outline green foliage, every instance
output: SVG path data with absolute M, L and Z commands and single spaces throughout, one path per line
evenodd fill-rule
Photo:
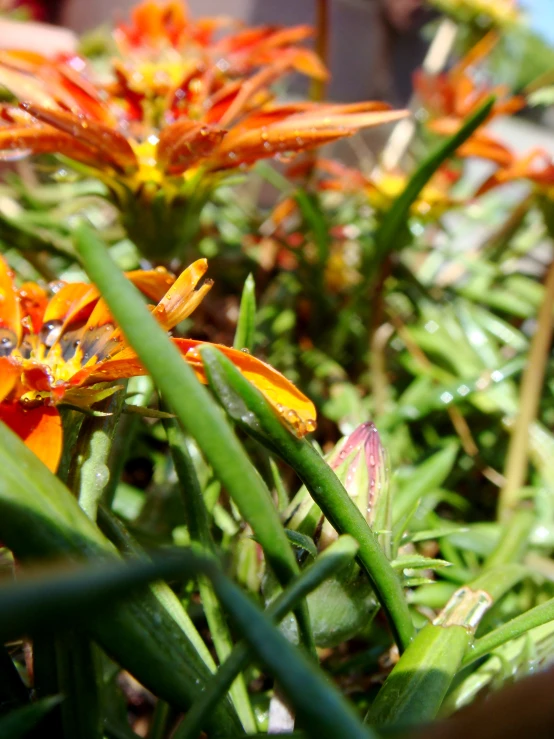
M 552 335 L 551 244 L 553 236 L 552 192 L 538 183 L 521 194 L 517 184 L 476 196 L 474 174 L 459 151 L 495 112 L 495 100 L 485 94 L 452 136 L 439 137 L 424 127 L 433 110 L 420 111 L 399 187 L 389 196 L 383 172 L 335 181 L 315 157 L 289 172 L 261 162 L 215 189 L 204 185 L 205 169 L 189 171 L 177 197 L 159 186 L 119 191 L 121 219 L 107 202 L 105 186 L 49 155 L 9 173 L 0 187 L 0 249 L 17 282 L 92 281 L 102 296 L 107 327 L 116 323 L 147 376 L 105 379 L 89 407 L 63 404 L 64 450 L 55 476 L 8 426 L 0 422 L 0 563 L 7 576 L 0 583 L 0 736 L 44 736 L 137 739 L 189 739 L 245 736 L 370 737 L 416 726 L 446 715 L 554 659 L 554 433 L 554 366 L 549 351 Z M 317 431 L 292 407 L 279 404 L 285 381 L 267 372 L 256 378 L 210 343 L 194 348 L 187 363 L 160 323 L 170 306 L 153 313 L 122 271 L 166 266 L 176 273 L 205 256 L 215 285 L 201 306 L 172 329 L 172 335 L 227 346 L 265 360 L 292 381 L 317 407 Z M 531 60 L 526 33 L 509 30 L 487 65 L 488 72 L 508 80 L 514 63 L 505 55 L 511 39 L 525 57 L 513 88 L 529 84 L 536 68 L 542 75 L 531 103 L 551 104 L 550 48 Z M 5 287 L 0 283 L 0 359 L 11 338 Z M 23 371 L 14 382 L 30 383 L 21 411 L 30 415 L 43 400 Z M 90 36 L 88 53 L 102 69 L 107 39 Z M 360 428 L 378 428 L 379 446 L 349 442 Z M 1 376 L 1 413 L 19 387 Z M 457 36 L 461 44 L 483 35 L 474 18 Z M 437 207 L 428 193 L 439 176 L 446 200 Z M 70 321 L 77 332 L 90 317 L 82 304 Z

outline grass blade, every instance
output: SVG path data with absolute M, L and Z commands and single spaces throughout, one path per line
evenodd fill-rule
M 275 623 L 279 623 L 295 606 L 298 601 L 305 597 L 330 577 L 342 569 L 354 559 L 358 549 L 357 543 L 350 537 L 343 536 L 336 541 L 297 577 L 269 606 L 266 613 Z M 244 642 L 237 645 L 229 657 L 220 668 L 206 689 L 189 711 L 177 730 L 173 739 L 197 739 L 201 731 L 207 724 L 209 715 L 229 690 L 237 674 L 246 669 L 252 654 Z
M 118 564 L 119 558 L 117 551 L 81 509 L 69 491 L 7 427 L 0 423 L 0 466 L 3 472 L 0 478 L 0 537 L 21 562 L 49 558 L 64 558 L 70 561 L 85 560 Z M 211 677 L 211 673 L 189 636 L 178 625 L 170 610 L 162 603 L 151 589 L 130 596 L 124 603 L 111 603 L 102 618 L 93 619 L 89 625 L 90 633 L 110 655 L 154 693 L 182 710 L 188 708 Z M 212 733 L 226 737 L 241 733 L 240 724 L 230 704 L 224 701 L 213 715 Z
M 252 352 L 254 348 L 254 341 L 256 317 L 256 308 L 255 283 L 252 274 L 249 274 L 245 282 L 241 298 L 239 316 L 237 324 L 233 347 L 240 350 L 245 349 Z
M 148 310 L 135 287 L 124 277 L 110 257 L 105 246 L 89 228 L 81 227 L 77 233 L 76 247 L 92 280 L 99 288 L 110 310 L 130 343 L 185 429 L 196 441 L 215 473 L 237 505 L 244 518 L 251 526 L 255 535 L 281 584 L 286 584 L 298 571 L 296 560 L 266 486 L 251 463 L 220 409 L 197 379 L 167 335 Z M 304 640 L 309 649 L 315 650 L 305 603 L 298 611 L 299 626 Z

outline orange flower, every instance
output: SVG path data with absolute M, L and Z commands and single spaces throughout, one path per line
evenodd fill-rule
M 6 159 L 31 154 L 54 153 L 66 156 L 106 183 L 130 236 L 147 256 L 160 258 L 181 247 L 185 208 L 191 201 L 198 212 L 227 171 L 251 165 L 261 159 L 303 151 L 354 134 L 360 129 L 396 120 L 406 114 L 401 111 L 391 111 L 385 103 L 371 102 L 346 105 L 310 103 L 269 104 L 268 87 L 289 64 L 288 58 L 278 60 L 243 80 L 232 80 L 222 87 L 209 69 L 202 73 L 200 86 L 196 69 L 167 99 L 162 114 L 155 119 L 137 115 L 111 96 L 107 100 L 81 71 L 75 71 L 75 60 L 55 64 L 35 55 L 5 52 L 0 58 L 0 82 L 22 100 L 22 107 L 7 106 L 2 110 L 6 125 L 0 127 L 0 147 Z
M 132 11 L 130 24 L 119 24 L 113 36 L 123 59 L 116 62 L 118 67 L 132 71 L 132 85 L 135 89 L 152 76 L 149 71 L 155 71 L 156 81 L 162 85 L 171 79 L 176 85 L 186 76 L 183 72 L 193 60 L 213 69 L 218 76 L 229 79 L 248 74 L 257 68 L 286 58 L 290 67 L 304 74 L 319 79 L 327 79 L 328 72 L 315 52 L 308 48 L 298 45 L 313 35 L 313 28 L 304 25 L 287 28 L 268 26 L 241 29 L 216 39 L 215 34 L 223 29 L 240 26 L 238 22 L 224 16 L 191 19 L 186 3 L 173 1 L 162 4 L 149 1 L 140 4 Z
M 513 157 L 511 162 L 506 166 L 495 171 L 479 188 L 477 195 L 481 195 L 498 186 L 520 179 L 525 179 L 532 183 L 541 192 L 554 199 L 554 164 L 550 155 L 542 149 L 535 149 L 520 159 Z
M 414 87 L 429 116 L 427 124 L 429 130 L 440 135 L 452 135 L 458 131 L 465 119 L 481 106 L 489 96 L 494 95 L 497 99 L 492 109 L 489 120 L 496 116 L 513 114 L 525 106 L 525 99 L 521 96 L 510 96 L 508 88 L 501 85 L 493 87 L 486 84 L 477 84 L 473 73 L 475 66 L 483 61 L 498 41 L 498 34 L 489 31 L 468 53 L 464 58 L 447 73 L 430 75 L 421 70 L 416 71 L 414 78 Z M 502 166 L 509 162 L 511 156 L 509 150 L 502 144 L 481 130 L 477 130 L 458 150 L 459 155 L 465 157 L 476 156 L 488 159 Z
M 86 408 L 118 389 L 99 384 L 143 374 L 144 370 L 134 352 L 126 343 L 95 287 L 84 283 L 56 284 L 50 301 L 39 286 L 27 284 L 17 289 L 6 263 L 0 259 L 0 419 L 16 432 L 52 471 L 57 469 L 62 449 L 62 428 L 57 406 L 63 403 Z M 207 261 L 202 259 L 193 263 L 176 279 L 164 269 L 130 272 L 127 277 L 150 299 L 158 303 L 151 311 L 167 331 L 191 314 L 211 287 L 210 281 L 199 284 L 207 269 Z M 245 352 L 215 344 L 264 395 L 282 417 L 300 436 L 315 429 L 315 409 L 310 400 L 282 375 L 270 366 Z M 207 342 L 174 337 L 173 341 L 203 383 L 206 379 L 198 348 Z

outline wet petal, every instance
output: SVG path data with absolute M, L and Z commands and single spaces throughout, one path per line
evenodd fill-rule
M 159 164 L 168 174 L 175 175 L 181 174 L 194 165 L 203 158 L 208 157 L 219 144 L 226 134 L 225 130 L 213 125 L 208 125 L 188 120 L 181 120 L 162 129 L 157 148 L 157 159 Z
M 28 103 L 22 103 L 23 107 L 37 119 L 71 136 L 85 146 L 95 150 L 102 160 L 123 171 L 135 171 L 138 167 L 138 163 L 133 149 L 127 139 L 114 128 L 85 117 L 59 110 L 53 110 Z
M 200 354 L 197 349 L 205 345 L 215 347 L 229 358 L 252 384 L 259 389 L 284 420 L 291 425 L 300 437 L 316 429 L 316 411 L 312 402 L 285 377 L 271 366 L 249 354 L 226 346 L 188 339 L 172 339 L 175 344 L 195 371 L 201 382 L 206 383 L 206 378 Z

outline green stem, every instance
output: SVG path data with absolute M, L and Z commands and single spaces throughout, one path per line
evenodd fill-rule
M 110 472 L 109 463 L 110 453 L 124 401 L 124 392 L 117 391 L 102 404 L 102 411 L 111 414 L 107 416 L 85 418 L 80 429 L 75 452 L 70 465 L 67 478 L 68 487 L 77 495 L 80 506 L 92 520 L 96 519 L 98 505 L 103 496 L 110 481 Z
M 500 540 L 483 565 L 487 569 L 501 565 L 521 561 L 527 549 L 529 541 L 529 536 L 536 519 L 533 511 L 527 508 L 522 508 L 514 513 L 503 529 Z
M 543 301 L 538 314 L 536 330 L 532 339 L 527 360 L 522 377 L 518 407 L 519 411 L 510 439 L 507 455 L 504 486 L 500 492 L 497 516 L 499 520 L 506 521 L 518 506 L 520 490 L 525 483 L 528 467 L 529 433 L 531 425 L 537 417 L 552 337 L 554 301 L 554 260 L 549 266 L 546 278 Z
M 269 606 L 266 613 L 274 623 L 279 623 L 297 604 L 303 598 L 352 561 L 357 551 L 357 544 L 349 537 L 341 537 L 319 556 L 312 565 L 308 566 Z M 236 676 L 245 670 L 252 658 L 252 654 L 247 645 L 243 642 L 236 646 L 227 660 L 223 663 L 211 682 L 191 708 L 175 733 L 173 739 L 196 739 L 207 724 L 208 718 L 215 707 L 228 691 Z
M 221 410 L 197 380 L 192 369 L 187 364 L 145 305 L 135 287 L 125 278 L 109 255 L 105 246 L 91 230 L 83 226 L 76 231 L 76 247 L 92 280 L 99 288 L 107 304 L 130 344 L 135 350 L 185 429 L 195 439 L 210 465 L 237 505 L 242 515 L 251 527 L 281 585 L 286 585 L 298 571 L 298 566 L 291 546 L 284 531 L 268 490 L 250 461 Z M 307 609 L 305 604 L 299 606 L 296 614 L 303 640 L 310 650 L 315 651 Z
M 180 486 L 191 541 L 197 544 L 200 552 L 208 556 L 216 557 L 216 550 L 210 530 L 210 523 L 203 495 L 192 459 L 187 448 L 185 437 L 176 420 L 165 420 L 164 424 Z M 217 655 L 221 663 L 225 661 L 233 649 L 233 643 L 223 610 L 221 608 L 210 583 L 203 575 L 198 580 L 201 600 Z M 230 689 L 230 695 L 245 730 L 250 734 L 257 730 L 256 720 L 250 701 L 246 684 L 243 675 L 239 673 Z
M 485 656 L 498 647 L 508 642 L 524 635 L 532 629 L 554 620 L 554 598 L 535 607 L 516 617 L 482 637 L 476 640 L 463 660 L 462 668 Z
M 298 438 L 286 428 L 262 394 L 246 380 L 230 361 L 214 348 L 205 346 L 201 351 L 205 369 L 210 385 L 236 424 L 282 458 L 294 469 L 306 486 L 314 500 L 331 524 L 339 533 L 351 535 L 359 544 L 358 560 L 366 572 L 385 611 L 399 647 L 401 651 L 407 647 L 414 634 L 414 628 L 399 578 L 392 568 L 367 522 L 330 467 L 309 442 Z
M 111 507 L 124 467 L 135 439 L 140 420 L 138 416 L 125 414 L 120 417 L 117 432 L 113 438 L 108 461 L 108 466 L 110 473 L 109 480 L 104 490 L 103 497 L 106 506 Z M 130 399 L 126 401 L 126 405 L 140 407 L 146 406 L 150 400 L 154 390 L 151 378 L 146 376 L 132 378 L 128 383 L 128 392 L 136 391 Z
M 168 703 L 160 699 L 158 699 L 155 706 L 148 734 L 148 739 L 164 739 L 167 731 L 167 727 L 171 712 L 171 708 Z

